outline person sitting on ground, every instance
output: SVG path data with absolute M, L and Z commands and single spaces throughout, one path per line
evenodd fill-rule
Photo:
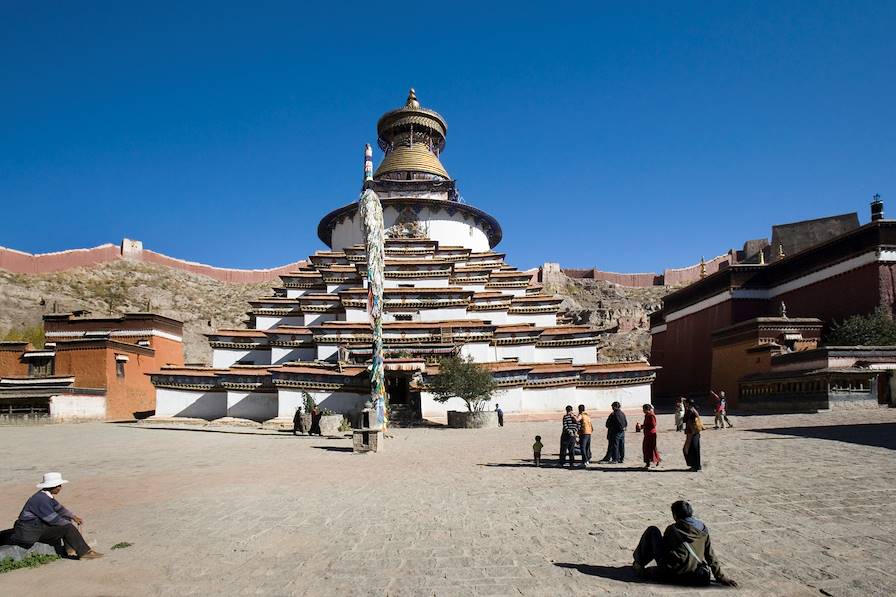
M 84 522 L 81 518 L 60 504 L 54 497 L 61 491 L 63 484 L 68 483 L 59 472 L 50 472 L 43 475 L 42 482 L 36 485 L 39 490 L 27 500 L 15 524 L 12 539 L 13 543 L 27 549 L 39 542 L 58 546 L 58 540 L 62 540 L 69 554 L 81 559 L 94 559 L 102 557 L 102 554 L 95 551 L 88 546 L 75 524 L 80 525 Z
M 633 568 L 638 575 L 645 575 L 647 565 L 652 561 L 656 561 L 659 580 L 684 585 L 706 586 L 710 584 L 712 575 L 722 585 L 736 587 L 737 583 L 723 574 L 720 563 L 716 557 L 712 547 L 709 531 L 705 524 L 694 517 L 692 506 L 686 501 L 680 500 L 673 503 L 671 507 L 674 524 L 667 527 L 662 535 L 656 526 L 651 526 L 645 530 L 633 554 Z
M 541 463 L 541 454 L 543 447 L 540 435 L 537 435 L 533 444 L 533 450 L 534 462 L 536 467 L 540 467 Z

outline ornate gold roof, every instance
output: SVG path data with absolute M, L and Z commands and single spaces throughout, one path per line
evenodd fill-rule
M 374 179 L 392 172 L 423 172 L 440 176 L 450 180 L 450 176 L 438 159 L 424 144 L 417 143 L 412 146 L 398 146 L 386 155 L 374 174 Z
M 384 114 L 377 123 L 378 143 L 386 155 L 374 174 L 374 178 L 378 179 L 387 174 L 398 172 L 422 173 L 437 176 L 450 181 L 450 177 L 438 158 L 445 145 L 447 126 L 445 119 L 435 111 L 421 107 L 412 87 L 404 106 Z

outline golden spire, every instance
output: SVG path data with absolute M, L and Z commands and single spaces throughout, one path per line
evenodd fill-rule
M 420 103 L 417 99 L 414 88 L 410 88 L 406 104 L 407 107 L 418 108 L 420 107 Z
M 706 265 L 705 260 L 703 256 L 701 256 L 700 265 L 700 278 L 705 278 L 707 274 L 706 269 Z
M 778 258 L 782 260 L 785 256 L 784 247 L 783 249 L 783 244 L 779 243 L 778 248 Z
M 765 259 L 764 250 L 761 250 L 759 253 L 759 263 L 760 265 L 764 265 L 766 264 Z

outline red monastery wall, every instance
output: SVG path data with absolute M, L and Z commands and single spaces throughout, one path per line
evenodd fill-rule
M 278 275 L 292 271 L 306 262 L 300 261 L 270 269 L 258 269 L 248 270 L 228 268 L 221 268 L 174 258 L 142 248 L 142 242 L 125 239 L 121 246 L 107 244 L 88 249 L 77 249 L 45 254 L 32 254 L 0 246 L 0 269 L 19 274 L 37 274 L 57 272 L 124 259 L 158 264 L 210 277 L 224 282 L 237 283 L 254 283 L 278 280 Z

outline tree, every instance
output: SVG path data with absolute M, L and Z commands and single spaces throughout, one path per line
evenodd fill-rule
M 857 315 L 849 317 L 839 322 L 834 322 L 825 339 L 825 345 L 832 346 L 889 346 L 896 345 L 896 321 L 882 308 L 878 308 L 875 312 L 865 315 Z
M 470 358 L 453 356 L 441 359 L 439 366 L 439 372 L 428 384 L 434 400 L 444 403 L 453 398 L 460 398 L 465 402 L 470 413 L 482 411 L 486 403 L 499 391 L 497 383 L 488 369 L 477 364 Z

